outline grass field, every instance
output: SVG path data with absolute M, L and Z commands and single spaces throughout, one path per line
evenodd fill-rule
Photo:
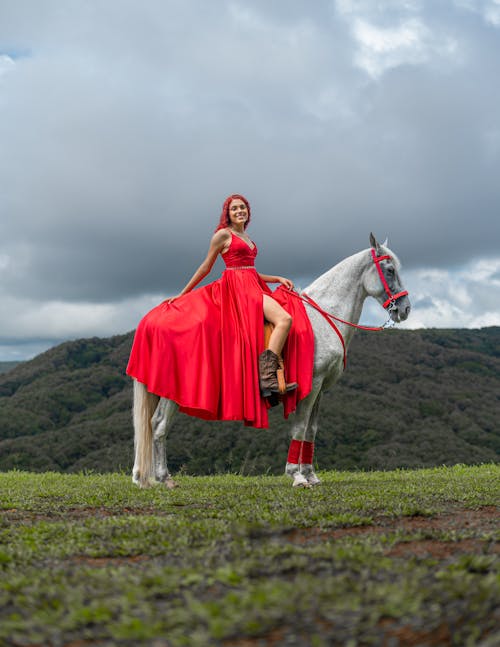
M 412 471 L 322 473 L 323 485 L 307 490 L 292 489 L 286 477 L 244 477 L 229 475 L 210 477 L 178 477 L 179 488 L 138 490 L 127 475 L 71 475 L 10 472 L 0 474 L 0 645 L 44 646 L 125 645 L 179 646 L 338 645 L 458 645 L 500 646 L 500 465 L 485 465 Z

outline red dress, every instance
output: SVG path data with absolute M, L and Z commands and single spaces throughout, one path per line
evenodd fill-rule
M 287 380 L 299 382 L 298 389 L 284 397 L 285 416 L 295 409 L 297 401 L 306 396 L 311 389 L 314 342 L 311 327 L 302 302 L 283 289 L 272 292 L 253 267 L 257 251 L 236 235 L 232 235 L 230 247 L 222 257 L 227 267 L 220 279 L 190 292 L 170 303 L 163 302 L 144 316 L 137 329 L 126 373 L 145 385 L 148 391 L 177 402 L 182 412 L 208 420 L 242 420 L 248 425 L 259 428 L 268 426 L 267 403 L 260 395 L 259 385 L 258 356 L 264 350 L 263 311 L 263 293 L 272 296 L 291 313 L 294 321 L 283 352 Z

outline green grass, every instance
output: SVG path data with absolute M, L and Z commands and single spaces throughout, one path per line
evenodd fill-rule
M 323 485 L 311 490 L 293 490 L 285 477 L 244 477 L 229 475 L 209 477 L 178 477 L 180 488 L 139 490 L 126 475 L 72 475 L 7 472 L 0 475 L 0 645 L 64 645 L 79 640 L 101 645 L 130 644 L 185 646 L 256 644 L 337 645 L 422 644 L 476 645 L 483 640 L 500 641 L 500 590 L 499 541 L 500 465 L 485 465 L 411 471 L 322 473 Z

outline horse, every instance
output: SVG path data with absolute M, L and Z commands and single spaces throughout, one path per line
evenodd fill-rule
M 313 467 L 314 442 L 318 428 L 319 412 L 322 393 L 333 385 L 343 374 L 347 349 L 358 324 L 364 302 L 368 296 L 375 298 L 388 312 L 391 325 L 407 319 L 411 308 L 408 293 L 403 287 L 399 273 L 400 263 L 397 257 L 387 246 L 387 241 L 380 245 L 371 232 L 369 248 L 348 257 L 314 280 L 301 294 L 313 329 L 315 343 L 312 388 L 309 394 L 299 402 L 291 424 L 291 442 L 284 473 L 291 478 L 293 487 L 313 487 L 321 482 Z M 162 483 L 168 488 L 176 487 L 167 466 L 166 453 L 166 436 L 173 423 L 178 407 L 175 402 L 148 392 L 144 384 L 134 380 L 134 393 L 133 412 L 135 459 L 132 474 L 133 483 L 145 488 L 152 482 Z

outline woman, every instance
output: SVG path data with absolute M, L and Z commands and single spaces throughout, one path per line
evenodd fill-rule
M 294 287 L 292 281 L 282 277 L 259 274 L 253 265 L 258 249 L 245 232 L 250 220 L 250 205 L 242 195 L 235 194 L 228 197 L 224 203 L 219 224 L 211 240 L 207 256 L 180 294 L 168 299 L 147 314 L 137 328 L 127 373 L 147 386 L 148 391 L 175 401 L 183 412 L 206 419 L 241 420 L 254 427 L 267 427 L 267 406 L 260 394 L 269 395 L 278 391 L 276 373 L 278 361 L 292 324 L 292 316 L 273 298 L 267 283 L 279 283 L 289 291 Z M 221 278 L 203 287 L 193 290 L 211 270 L 219 253 L 227 267 Z M 274 324 L 268 349 L 264 350 L 263 318 Z M 287 384 L 287 390 L 294 390 L 298 384 Z

